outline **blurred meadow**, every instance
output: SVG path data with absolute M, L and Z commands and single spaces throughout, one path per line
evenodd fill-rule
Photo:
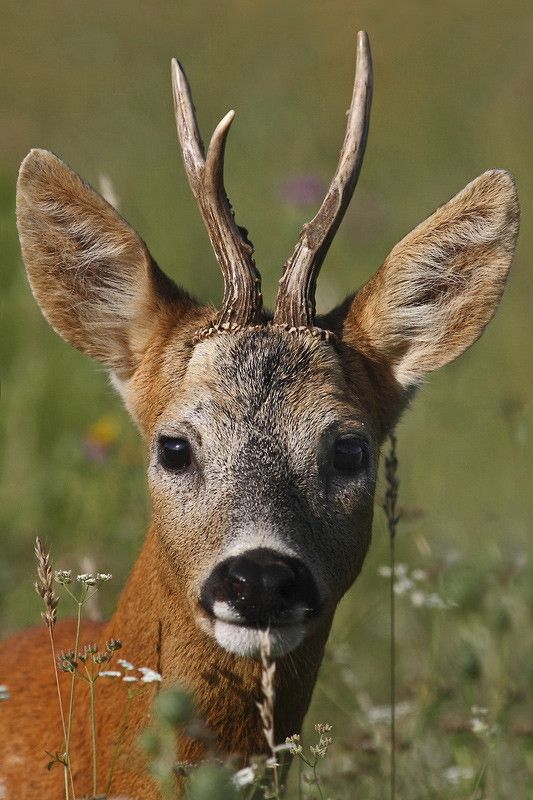
M 138 551 L 149 517 L 142 444 L 102 369 L 62 342 L 45 323 L 28 287 L 20 257 L 15 224 L 15 183 L 19 163 L 31 147 L 50 148 L 99 189 L 110 180 L 124 215 L 141 234 L 164 270 L 202 299 L 219 302 L 222 284 L 206 233 L 186 181 L 177 144 L 170 88 L 170 57 L 178 56 L 189 75 L 205 140 L 229 107 L 237 111 L 226 155 L 226 183 L 239 223 L 249 228 L 268 303 L 272 305 L 283 262 L 292 251 L 302 224 L 314 214 L 337 162 L 352 87 L 357 29 L 369 31 L 374 60 L 375 92 L 366 159 L 354 199 L 323 268 L 317 302 L 324 311 L 363 283 L 403 235 L 485 169 L 501 166 L 515 174 L 522 204 L 522 227 L 517 255 L 502 306 L 481 340 L 458 361 L 432 377 L 398 427 L 402 517 L 397 538 L 398 738 L 398 796 L 405 800 L 434 797 L 524 800 L 533 796 L 533 319 L 532 228 L 533 180 L 533 11 L 530 0 L 449 0 L 407 0 L 394 6 L 381 0 L 290 0 L 162 1 L 148 3 L 48 0 L 2 2 L 0 124 L 1 335 L 0 635 L 39 621 L 38 599 L 33 590 L 32 544 L 37 533 L 50 544 L 57 565 L 85 569 L 86 558 L 115 577 L 103 595 L 103 614 L 110 611 Z M 375 799 L 389 797 L 389 684 L 388 539 L 380 505 L 384 487 L 377 492 L 374 540 L 363 573 L 340 606 L 307 722 L 332 722 L 336 741 L 322 768 L 327 797 Z

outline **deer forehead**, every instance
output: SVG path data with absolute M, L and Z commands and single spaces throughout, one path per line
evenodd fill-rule
M 309 335 L 297 336 L 270 326 L 223 335 L 215 335 L 197 344 L 192 351 L 184 368 L 175 369 L 174 347 L 171 341 L 166 349 L 157 386 L 165 386 L 165 397 L 153 427 L 154 434 L 166 428 L 169 433 L 184 421 L 198 429 L 206 439 L 221 438 L 228 429 L 252 432 L 255 436 L 275 434 L 294 439 L 316 434 L 330 425 L 346 423 L 355 426 L 372 426 L 362 398 L 365 394 L 362 387 L 361 396 L 348 388 L 338 355 L 333 347 Z

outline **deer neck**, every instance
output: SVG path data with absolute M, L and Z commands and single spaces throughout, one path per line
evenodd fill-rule
M 261 664 L 253 659 L 235 656 L 221 649 L 213 638 L 201 630 L 194 618 L 182 587 L 170 567 L 155 528 L 151 528 L 144 546 L 106 631 L 106 636 L 122 639 L 124 658 L 139 666 L 148 666 L 161 673 L 165 684 L 180 684 L 190 692 L 195 701 L 198 715 L 210 733 L 214 748 L 225 753 L 239 754 L 245 763 L 252 754 L 265 751 L 265 742 L 256 702 L 261 700 Z M 295 651 L 277 661 L 275 679 L 275 737 L 277 742 L 284 742 L 286 736 L 299 732 L 309 703 L 333 616 L 333 611 L 310 632 L 303 644 Z M 184 760 L 194 760 L 204 756 L 210 736 L 203 741 L 185 741 L 184 750 L 180 755 Z M 142 727 L 142 718 L 148 719 L 152 693 L 147 693 L 143 702 L 137 707 L 137 727 Z

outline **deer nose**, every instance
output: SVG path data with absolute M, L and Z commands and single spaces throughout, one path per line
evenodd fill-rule
M 305 620 L 319 611 L 319 593 L 315 582 L 308 567 L 300 560 L 266 548 L 258 548 L 224 560 L 216 566 L 204 585 L 201 595 L 201 603 L 210 614 L 229 622 L 263 628 Z

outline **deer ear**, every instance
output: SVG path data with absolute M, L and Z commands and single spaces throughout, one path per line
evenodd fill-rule
M 342 339 L 372 360 L 388 367 L 396 381 L 406 390 L 420 383 L 429 372 L 453 360 L 475 342 L 494 314 L 501 298 L 516 243 L 519 224 L 519 205 L 513 178 L 506 171 L 494 170 L 482 174 L 403 239 L 392 251 L 376 274 L 343 309 L 340 335 Z
M 108 203 L 56 156 L 45 150 L 32 150 L 22 163 L 17 186 L 17 221 L 23 257 L 32 289 L 44 315 L 57 332 L 78 349 L 101 362 L 121 377 L 129 377 L 135 369 L 150 338 L 165 318 L 186 313 L 195 303 L 165 276 L 152 259 L 143 241 Z

